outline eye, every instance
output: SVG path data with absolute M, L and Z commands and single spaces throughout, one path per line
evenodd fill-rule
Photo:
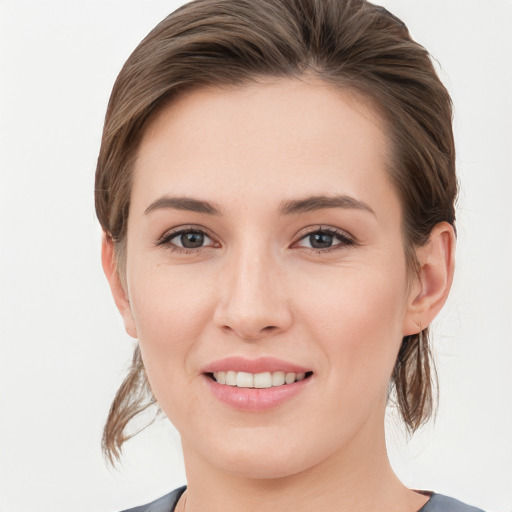
M 330 228 L 320 228 L 308 233 L 300 239 L 296 246 L 308 248 L 318 251 L 322 251 L 329 252 L 329 250 L 334 250 L 349 246 L 355 245 L 355 241 L 342 231 Z
M 197 250 L 206 247 L 216 246 L 216 244 L 203 230 L 192 228 L 187 228 L 166 233 L 156 244 L 160 246 L 164 245 L 175 251 L 180 252 Z

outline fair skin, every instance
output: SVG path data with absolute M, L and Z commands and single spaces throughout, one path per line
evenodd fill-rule
M 177 508 L 189 511 L 344 511 L 416 512 L 428 498 L 404 487 L 391 470 L 384 437 L 384 418 L 389 380 L 403 335 L 413 334 L 431 322 L 446 300 L 453 274 L 454 233 L 446 222 L 435 226 L 428 244 L 416 250 L 420 266 L 419 276 L 409 275 L 403 250 L 401 204 L 388 177 L 389 149 L 384 123 L 362 100 L 315 80 L 282 79 L 236 88 L 206 88 L 182 95 L 158 114 L 146 131 L 135 164 L 123 275 L 118 274 L 111 241 L 105 236 L 102 262 L 128 333 L 139 340 L 148 378 L 159 405 L 181 433 L 189 489 Z M 276 372 L 280 364 L 307 373 L 303 381 L 267 389 L 239 388 L 214 382 L 214 370 Z M 275 389 L 296 390 L 277 400 Z

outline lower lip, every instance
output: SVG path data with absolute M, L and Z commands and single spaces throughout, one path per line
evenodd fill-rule
M 221 402 L 225 403 L 238 410 L 251 411 L 262 411 L 277 407 L 282 404 L 291 399 L 306 389 L 312 377 L 290 384 L 267 388 L 241 388 L 217 383 L 208 376 L 204 375 L 206 381 L 211 391 Z

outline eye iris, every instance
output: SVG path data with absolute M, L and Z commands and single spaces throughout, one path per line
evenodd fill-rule
M 204 242 L 204 236 L 202 233 L 194 232 L 185 233 L 180 236 L 180 242 L 184 248 L 197 248 L 202 246 Z
M 322 248 L 327 248 L 332 246 L 333 239 L 333 235 L 325 233 L 316 233 L 309 236 L 310 243 L 313 248 L 321 249 Z

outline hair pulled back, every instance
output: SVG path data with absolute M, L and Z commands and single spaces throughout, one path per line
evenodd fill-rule
M 384 119 L 392 152 L 389 172 L 402 204 L 404 248 L 410 271 L 417 269 L 413 248 L 426 243 L 434 226 L 443 221 L 455 225 L 454 204 L 457 192 L 451 99 L 436 73 L 427 51 L 412 39 L 404 23 L 383 8 L 361 0 L 196 0 L 175 11 L 154 28 L 129 57 L 115 82 L 108 106 L 96 172 L 95 201 L 97 215 L 105 234 L 114 241 L 118 270 L 123 272 L 133 164 L 146 127 L 150 119 L 178 93 L 204 86 L 243 85 L 265 77 L 302 77 L 308 74 L 368 99 Z M 394 396 L 406 425 L 412 433 L 431 417 L 434 406 L 435 372 L 431 358 L 427 327 L 418 334 L 404 337 L 391 378 Z M 103 450 L 111 462 L 120 457 L 122 444 L 129 438 L 126 428 L 131 419 L 155 402 L 148 384 L 140 352 L 137 345 L 129 373 L 120 388 L 111 407 L 103 435 Z

